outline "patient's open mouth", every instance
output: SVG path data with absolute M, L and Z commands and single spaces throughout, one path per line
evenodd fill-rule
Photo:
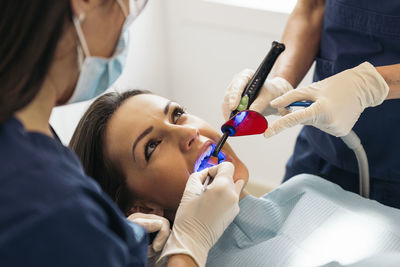
M 209 163 L 209 160 L 211 155 L 215 148 L 215 144 L 211 144 L 206 150 L 196 161 L 194 168 L 194 172 L 197 172 L 210 167 L 214 166 L 214 165 Z M 225 161 L 225 154 L 222 152 L 221 151 L 218 155 L 218 163 Z

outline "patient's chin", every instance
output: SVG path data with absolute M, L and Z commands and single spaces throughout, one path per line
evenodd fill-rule
M 247 184 L 249 178 L 249 174 L 248 169 L 244 163 L 242 163 L 239 159 L 239 162 L 231 162 L 234 164 L 235 168 L 235 170 L 233 178 L 235 182 L 241 179 L 244 180 L 245 185 L 244 186 Z
M 228 143 L 227 143 L 223 149 L 222 151 L 224 152 L 226 157 L 226 161 L 230 162 L 235 166 L 235 170 L 233 178 L 235 182 L 240 179 L 244 180 L 245 184 L 246 185 L 249 178 L 249 174 L 247 166 L 243 163 L 233 150 Z
M 242 171 L 236 172 L 235 170 L 235 173 L 233 177 L 234 182 L 237 182 L 239 180 L 243 180 L 245 184 L 244 185 L 245 187 L 248 181 L 249 174 L 248 173 L 247 169 L 246 167 L 246 171 Z

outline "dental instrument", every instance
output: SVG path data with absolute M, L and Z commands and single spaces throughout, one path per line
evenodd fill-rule
M 247 110 L 257 97 L 261 89 L 277 58 L 285 49 L 284 44 L 274 41 L 270 50 L 256 71 L 254 75 L 242 93 L 242 97 L 238 106 L 230 115 L 230 121 L 241 111 Z M 232 131 L 233 127 L 226 127 L 221 129 L 224 133 L 217 144 L 212 154 L 209 159 L 209 162 L 215 165 L 219 163 L 218 158 L 218 154 L 222 148 L 226 141 L 228 137 L 234 135 L 234 132 Z M 255 111 L 251 111 L 246 114 L 256 113 Z
M 247 85 L 242 94 L 242 97 L 238 106 L 230 115 L 230 119 L 231 118 L 241 111 L 248 109 L 257 97 L 264 83 L 274 64 L 278 57 L 285 49 L 285 44 L 274 41 L 270 50 L 256 71 L 254 75 L 250 81 Z
M 208 175 L 204 183 L 203 184 L 202 192 L 205 192 L 207 188 L 208 184 L 209 185 L 211 177 L 209 176 L 211 175 Z

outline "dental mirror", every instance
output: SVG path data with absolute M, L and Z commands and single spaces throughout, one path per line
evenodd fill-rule
M 224 124 L 223 124 L 221 128 L 222 132 L 230 132 L 229 136 L 242 136 L 260 134 L 265 132 L 268 127 L 268 123 L 265 117 L 259 113 L 255 111 L 249 110 L 245 110 L 238 113 Z

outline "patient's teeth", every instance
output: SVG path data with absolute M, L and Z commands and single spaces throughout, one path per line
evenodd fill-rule
M 207 156 L 209 156 L 211 154 L 212 148 L 210 145 L 207 150 Z
M 197 172 L 199 168 L 203 162 L 205 158 L 211 155 L 212 149 L 213 149 L 211 145 L 210 145 L 200 157 L 196 160 L 194 168 L 194 172 Z

